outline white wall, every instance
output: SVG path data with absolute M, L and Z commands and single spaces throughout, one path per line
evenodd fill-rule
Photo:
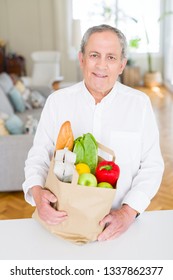
M 27 74 L 31 75 L 32 63 L 30 56 L 31 52 L 38 50 L 59 50 L 62 56 L 61 63 L 62 74 L 65 78 L 65 81 L 71 81 L 75 80 L 75 65 L 74 61 L 69 60 L 68 49 L 69 43 L 69 35 L 70 17 L 68 17 L 69 6 L 70 0 L 0 0 L 0 40 L 4 40 L 7 42 L 6 51 L 15 52 L 24 56 L 26 60 Z
M 16 52 L 24 56 L 27 60 L 27 69 L 30 73 L 31 64 L 30 57 L 30 53 L 34 50 L 40 50 L 49 49 L 51 50 L 55 48 L 54 33 L 53 22 L 51 14 L 52 14 L 52 1 L 46 0 L 0 0 L 0 38 L 4 39 L 7 43 L 7 51 Z

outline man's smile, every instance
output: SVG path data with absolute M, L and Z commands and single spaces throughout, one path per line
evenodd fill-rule
M 93 72 L 93 75 L 99 78 L 105 78 L 109 76 L 105 74 L 103 74 Z

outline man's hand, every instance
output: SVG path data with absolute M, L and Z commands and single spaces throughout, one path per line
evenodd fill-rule
M 129 227 L 134 221 L 137 214 L 137 211 L 136 211 L 129 206 L 128 205 L 124 205 L 118 210 L 114 210 L 110 211 L 110 213 L 101 220 L 100 223 L 101 226 L 105 226 L 105 228 L 101 234 L 99 234 L 98 239 L 98 241 L 111 240 L 117 237 L 127 230 Z
M 41 186 L 36 186 L 32 187 L 32 194 L 35 201 L 39 217 L 44 221 L 49 224 L 53 224 L 52 225 L 61 223 L 63 221 L 67 218 L 67 213 L 64 211 L 58 211 L 54 209 L 51 205 L 51 203 L 55 203 L 57 200 L 57 199 L 54 194 L 53 194 L 48 190 L 43 189 Z

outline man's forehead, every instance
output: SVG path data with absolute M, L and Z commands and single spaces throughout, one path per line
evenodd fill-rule
M 115 33 L 108 31 L 104 31 L 102 32 L 97 32 L 90 35 L 86 44 L 87 45 L 93 44 L 97 46 L 98 45 L 107 44 L 107 45 L 109 44 L 110 46 L 117 45 L 117 44 L 120 45 L 120 41 L 118 37 Z

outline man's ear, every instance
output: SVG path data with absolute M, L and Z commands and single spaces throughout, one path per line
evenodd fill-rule
M 123 58 L 121 64 L 119 75 L 120 73 L 121 75 L 127 63 L 127 59 L 125 58 Z
M 78 56 L 80 66 L 81 70 L 83 67 L 83 54 L 84 53 L 80 52 L 79 51 Z

